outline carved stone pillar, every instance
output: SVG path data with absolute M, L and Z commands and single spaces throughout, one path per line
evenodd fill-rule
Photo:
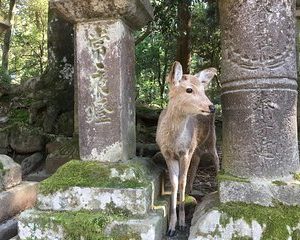
M 220 195 L 221 201 L 244 201 L 253 202 L 265 205 L 271 205 L 272 197 L 281 201 L 280 194 L 270 193 L 270 188 L 272 181 L 287 181 L 293 179 L 293 174 L 299 170 L 299 162 L 297 136 L 297 119 L 296 115 L 297 103 L 297 78 L 295 32 L 295 11 L 296 5 L 294 0 L 266 0 L 262 1 L 254 0 L 220 0 L 220 6 L 222 33 L 222 101 L 224 118 L 223 123 L 223 169 L 225 173 L 235 177 L 241 182 L 230 181 L 220 182 Z M 270 199 L 266 200 L 268 192 Z
M 65 18 L 75 23 L 76 41 L 76 73 L 78 85 L 78 109 L 80 156 L 82 160 L 95 160 L 103 162 L 111 162 L 128 159 L 134 156 L 135 152 L 135 88 L 134 73 L 135 59 L 134 40 L 131 29 L 136 29 L 142 26 L 152 19 L 151 7 L 148 1 L 142 0 L 104 0 L 83 1 L 79 0 L 51 0 L 51 6 L 56 8 Z

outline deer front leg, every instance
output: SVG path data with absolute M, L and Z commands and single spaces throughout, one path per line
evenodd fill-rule
M 179 199 L 179 226 L 180 230 L 184 230 L 185 226 L 186 228 L 185 219 L 185 193 L 187 178 L 187 176 L 191 160 L 191 156 L 189 154 L 185 154 L 180 160 L 179 173 Z
M 176 207 L 177 203 L 178 183 L 179 171 L 179 162 L 176 160 L 168 160 L 166 161 L 168 168 L 170 181 L 172 186 L 171 200 L 170 215 L 169 226 L 167 234 L 169 237 L 173 237 L 175 234 L 176 225 L 177 221 Z

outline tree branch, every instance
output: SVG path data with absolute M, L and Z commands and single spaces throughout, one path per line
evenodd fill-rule
M 150 22 L 147 26 L 147 28 L 145 32 L 139 37 L 135 40 L 135 46 L 137 46 L 139 44 L 148 37 L 151 33 L 151 26 Z

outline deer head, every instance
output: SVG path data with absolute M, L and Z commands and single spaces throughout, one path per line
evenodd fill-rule
M 196 114 L 208 115 L 215 112 L 215 107 L 205 94 L 205 88 L 217 73 L 217 70 L 214 68 L 209 68 L 202 71 L 194 75 L 183 74 L 182 67 L 179 62 L 175 62 L 172 67 L 167 79 L 169 86 L 169 105 L 172 105 L 175 111 L 179 111 L 187 115 L 198 115 Z

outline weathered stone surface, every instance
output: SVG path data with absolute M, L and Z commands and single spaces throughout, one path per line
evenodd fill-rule
M 0 239 L 3 240 L 9 240 L 13 237 L 15 237 L 18 233 L 18 224 L 17 219 L 12 219 L 0 224 Z
M 10 145 L 12 149 L 21 154 L 32 153 L 42 151 L 44 148 L 45 142 L 45 138 L 42 134 L 41 132 L 34 130 L 28 128 L 24 126 L 18 126 L 20 127 L 15 127 L 12 131 L 10 137 Z
M 6 155 L 0 155 L 0 190 L 3 189 L 8 189 L 17 185 L 22 181 L 22 176 L 21 169 L 20 165 L 14 162 L 13 159 Z
M 21 165 L 22 171 L 22 175 L 26 175 L 28 174 L 37 168 L 41 163 L 44 158 L 43 154 L 41 152 L 37 152 L 26 158 L 22 161 Z
M 121 18 L 125 20 L 128 25 L 134 29 L 137 29 L 143 26 L 148 22 L 153 19 L 153 10 L 149 0 L 98 0 L 94 0 L 87 2 L 79 0 L 51 0 L 50 3 L 52 8 L 56 8 L 65 18 L 72 22 L 80 22 L 90 20 L 98 19 L 102 19 Z
M 47 152 L 49 153 L 46 159 L 46 163 L 45 168 L 47 173 L 50 174 L 54 173 L 59 167 L 63 165 L 69 161 L 73 159 L 78 159 L 79 157 L 79 151 L 78 140 L 76 139 L 63 139 L 62 141 L 58 142 L 54 142 L 46 145 Z
M 135 86 L 134 77 L 134 39 L 130 30 L 120 19 L 103 21 L 80 23 L 76 25 L 77 39 L 77 61 L 78 93 L 80 157 L 84 160 L 97 160 L 103 162 L 115 162 L 121 160 L 127 160 L 135 155 L 135 110 L 134 105 L 135 97 L 134 90 Z
M 97 237 L 103 236 L 103 239 L 107 238 L 118 239 L 130 239 L 153 240 L 161 240 L 165 234 L 166 226 L 166 217 L 159 213 L 152 213 L 144 218 L 133 218 L 131 217 L 125 220 L 115 220 L 102 226 L 94 225 L 95 229 L 89 229 L 92 230 L 97 231 Z M 69 231 L 58 218 L 60 213 L 48 212 L 33 210 L 28 210 L 20 214 L 19 221 L 19 236 L 21 240 L 30 239 L 42 240 L 46 239 L 53 240 L 62 240 L 67 238 Z M 85 233 L 84 231 L 77 236 L 76 237 L 79 239 L 85 240 L 92 239 L 86 236 L 91 236 L 91 233 Z M 85 219 L 74 219 L 78 225 L 78 222 L 82 221 L 84 227 Z M 90 219 L 91 218 L 97 213 L 91 213 Z M 47 222 L 46 226 L 41 222 Z M 115 215 L 109 215 L 113 218 Z M 98 221 L 97 217 L 94 221 Z
M 0 132 L 0 148 L 3 148 L 4 149 L 8 147 L 9 145 L 9 129 L 6 130 L 5 128 L 3 131 L 3 128 Z
M 41 183 L 37 206 L 41 210 L 67 211 L 90 210 L 109 210 L 118 209 L 129 213 L 133 215 L 146 215 L 153 207 L 153 203 L 160 193 L 160 180 L 161 170 L 151 163 L 150 159 L 146 160 L 139 159 L 136 164 L 128 163 L 116 164 L 113 167 L 111 163 L 105 167 L 99 163 L 95 163 L 101 166 L 101 170 L 102 174 L 108 173 L 105 183 L 99 182 L 99 187 L 92 186 L 78 187 L 83 182 L 90 182 L 90 179 L 81 179 L 77 175 L 78 183 L 74 182 L 67 186 L 63 186 L 57 181 L 61 181 L 61 177 L 57 177 L 57 174 L 67 174 L 73 177 L 77 173 L 66 173 L 75 165 L 85 170 L 87 162 L 77 162 L 73 161 L 64 166 L 59 172 L 44 182 Z M 57 185 L 62 186 L 62 190 L 50 191 L 47 190 L 48 187 L 54 188 Z M 68 182 L 69 178 L 62 180 Z M 94 170 L 98 165 L 93 165 Z M 106 186 L 100 187 L 101 184 Z
M 36 201 L 37 189 L 37 183 L 29 182 L 24 182 L 19 185 L 8 190 L 0 193 L 0 222 L 9 219 L 17 214 L 22 211 L 28 208 L 33 207 Z
M 255 219 L 260 217 L 258 216 L 252 215 L 252 220 L 236 217 L 234 218 L 221 210 L 218 209 L 219 203 L 218 197 L 216 192 L 207 196 L 203 200 L 197 207 L 194 214 L 192 221 L 192 227 L 191 225 L 189 240 L 220 240 L 243 239 L 248 239 L 259 240 L 263 238 L 267 228 L 272 227 L 267 225 L 271 222 L 260 222 Z M 299 226 L 296 222 L 296 226 L 282 226 L 287 228 L 286 231 L 286 238 L 282 238 L 282 236 L 273 235 L 272 239 L 291 239 L 293 234 Z M 276 221 L 279 219 L 273 219 L 270 221 Z M 276 232 L 277 229 L 271 229 Z M 269 216 L 271 218 L 275 216 Z M 264 238 L 265 239 L 269 239 L 271 238 Z
M 295 1 L 283 0 L 269 0 L 262 2 L 225 0 L 220 2 L 220 7 L 222 31 L 222 80 L 223 138 L 223 167 L 226 172 L 236 176 L 249 178 L 253 177 L 273 179 L 284 177 L 299 170 L 299 162 L 297 140 L 296 108 L 297 98 L 295 35 L 295 20 L 294 16 L 295 6 Z
M 277 203 L 282 203 L 282 204 L 295 206 L 296 205 L 300 206 L 300 182 L 296 180 L 292 179 L 288 180 L 272 181 L 258 179 L 256 180 L 250 180 L 249 182 L 227 181 L 222 181 L 219 183 L 220 197 L 221 202 L 240 202 L 253 203 L 265 206 L 273 206 Z M 238 192 L 240 194 L 235 194 Z
M 55 127 L 55 133 L 57 134 L 61 134 L 65 136 L 71 137 L 73 136 L 74 128 L 74 112 L 72 111 L 61 114 L 58 118 Z
M 123 210 L 131 214 L 136 215 L 144 215 L 150 210 L 152 201 L 151 196 L 152 192 L 151 189 L 151 185 L 147 188 L 135 189 L 110 189 L 92 188 L 72 187 L 67 190 L 63 191 L 59 191 L 49 195 L 45 195 L 39 194 L 38 199 L 37 207 L 41 210 L 68 211 L 89 210 L 97 211 L 99 210 L 118 209 Z

